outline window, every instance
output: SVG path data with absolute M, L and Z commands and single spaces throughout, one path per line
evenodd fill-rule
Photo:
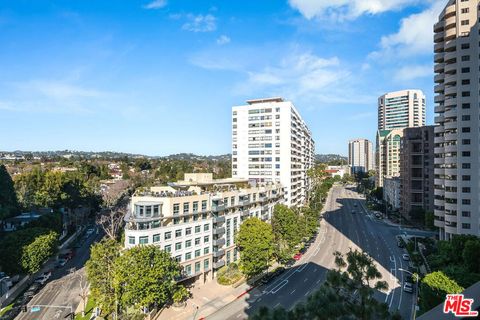
M 189 213 L 189 203 L 183 203 L 183 212 L 184 214 Z
M 195 233 L 200 233 L 201 231 L 201 226 L 195 226 Z
M 193 202 L 193 212 L 198 212 L 198 201 L 194 201 L 196 202 Z
M 470 217 L 471 215 L 470 211 L 462 211 L 462 216 L 465 217 Z
M 463 79 L 462 81 L 462 85 L 469 85 L 470 84 L 470 80 L 468 79 Z
M 204 200 L 202 202 L 202 211 L 206 211 L 207 207 L 207 202 L 208 201 Z
M 175 259 L 177 262 L 181 262 L 181 255 L 179 255 L 175 257 Z
M 468 103 L 463 103 L 462 105 L 462 109 L 470 109 L 470 104 Z
M 463 133 L 467 133 L 471 132 L 470 127 L 462 127 L 462 131 Z
M 177 242 L 175 245 L 175 249 L 177 250 L 181 250 L 182 246 L 182 243 L 181 242 Z
M 462 144 L 465 145 L 470 145 L 471 144 L 471 140 L 469 139 L 462 139 Z
M 185 231 L 185 235 L 190 235 L 192 232 L 192 228 L 190 227 L 188 228 L 186 228 Z
M 185 248 L 190 248 L 192 244 L 192 241 L 191 240 L 187 240 L 186 242 L 185 240 Z
M 171 245 L 167 245 L 164 247 L 164 251 L 168 252 L 169 254 L 171 251 Z
M 471 155 L 469 151 L 463 151 L 462 154 L 463 157 L 470 157 L 470 155 Z
M 175 229 L 175 237 L 177 238 L 182 236 L 182 230 L 181 229 L 177 229 L 176 231 Z
M 195 245 L 197 245 L 195 246 L 200 245 L 201 239 L 200 237 L 196 238 L 195 239 Z
M 204 255 L 209 254 L 209 247 L 205 247 L 204 250 L 204 254 L 206 254 Z
M 192 255 L 191 252 L 187 252 L 186 254 L 185 252 L 185 260 L 190 260 Z
M 462 223 L 462 228 L 465 229 L 470 229 L 471 227 L 470 223 Z
M 196 262 L 195 265 L 195 273 L 196 273 L 200 272 L 201 264 L 200 262 Z
M 461 23 L 462 26 L 469 25 L 469 20 L 462 20 Z
M 179 204 L 177 203 L 178 204 L 174 204 L 173 207 L 173 214 L 176 215 L 174 214 L 179 214 Z
M 462 115 L 462 121 L 470 121 L 471 117 L 470 119 L 470 115 Z
M 174 225 L 175 225 L 180 223 L 180 219 L 179 218 L 175 218 L 173 219 Z
M 469 163 L 463 163 L 462 165 L 462 169 L 470 169 L 471 168 L 471 164 Z
M 470 56 L 469 55 L 465 55 L 461 57 L 461 61 L 470 61 Z
M 209 259 L 205 259 L 204 262 L 204 270 L 208 270 L 209 268 Z
M 470 72 L 470 68 L 466 67 L 464 68 L 462 68 L 461 71 L 463 73 L 469 73 Z
M 462 199 L 462 205 L 470 205 L 471 204 L 471 200 L 469 199 Z
M 204 243 L 208 243 L 209 241 L 209 236 L 204 236 Z
M 190 275 L 192 274 L 191 265 L 186 265 L 184 269 L 185 270 L 185 274 Z
M 164 237 L 165 240 L 167 240 L 171 239 L 171 231 L 167 232 L 165 232 Z
M 462 93 L 462 97 L 469 97 L 470 96 L 470 92 L 468 91 L 463 91 Z
M 469 8 L 462 8 L 461 11 L 461 13 L 469 13 Z
M 471 188 L 469 187 L 462 187 L 462 193 L 470 193 L 471 192 Z
M 135 243 L 135 237 L 131 236 L 129 236 L 128 240 L 129 238 L 129 244 L 130 244 L 134 245 Z
M 201 250 L 199 249 L 197 250 L 195 250 L 195 258 L 199 257 L 201 254 Z
M 205 224 L 204 227 L 204 231 L 209 231 L 209 224 Z
M 469 49 L 470 47 L 469 43 L 465 43 L 461 45 L 461 49 Z
M 153 243 L 159 242 L 160 240 L 160 234 L 154 234 L 153 237 Z

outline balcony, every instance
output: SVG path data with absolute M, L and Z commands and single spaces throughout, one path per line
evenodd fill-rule
M 445 88 L 444 84 L 442 83 L 435 85 L 434 88 L 434 92 L 437 93 L 443 93 Z
M 458 124 L 457 121 L 450 121 L 448 122 L 444 122 L 444 128 L 447 129 L 457 129 Z
M 449 98 L 444 101 L 444 106 L 447 107 L 456 106 L 457 104 L 457 98 Z
M 446 119 L 449 118 L 455 118 L 452 120 L 456 120 L 457 116 L 457 109 L 455 108 L 451 108 L 453 109 L 449 109 L 445 110 L 444 115 L 444 116 Z
M 448 41 L 444 43 L 440 43 L 440 44 L 444 45 L 444 49 L 446 53 L 447 52 L 456 51 L 456 39 L 454 39 L 449 41 Z
M 221 250 L 215 251 L 213 253 L 213 257 L 217 258 L 220 257 L 224 256 L 225 254 L 225 252 L 222 248 Z
M 224 245 L 225 243 L 225 239 L 223 238 L 219 238 L 221 239 L 217 239 L 213 240 L 213 245 L 216 246 L 220 247 Z
M 440 53 L 435 53 L 434 58 L 434 62 L 439 63 L 443 62 L 444 60 L 444 55 L 446 55 L 442 52 L 438 52 Z
M 446 120 L 445 119 L 443 115 L 438 115 L 440 116 L 436 116 L 434 119 L 434 122 L 437 123 L 442 123 Z
M 213 234 L 216 235 L 220 235 L 225 233 L 225 228 L 223 227 L 219 228 L 215 228 L 213 231 Z
M 434 82 L 437 83 L 443 83 L 444 81 L 445 75 L 443 74 L 436 74 L 434 77 Z
M 444 63 L 439 63 L 435 64 L 434 68 L 434 72 L 437 73 L 442 73 L 444 70 Z
M 457 34 L 457 32 L 456 28 L 449 28 L 451 29 L 447 29 L 444 33 L 444 37 L 445 41 L 451 40 L 456 38 Z
M 444 147 L 435 147 L 434 150 L 434 154 L 440 154 L 444 153 Z
M 450 29 L 456 26 L 456 16 L 452 16 L 447 18 L 446 18 L 444 23 L 445 27 L 443 28 L 447 29 Z
M 444 43 L 442 42 L 440 43 L 436 43 L 434 46 L 434 51 L 435 53 L 439 53 L 444 51 Z
M 445 141 L 457 141 L 458 137 L 458 134 L 456 133 L 445 133 L 444 137 Z
M 447 74 L 456 74 L 457 68 L 457 64 L 455 63 L 450 63 L 452 64 L 448 64 L 444 66 L 444 72 Z
M 444 33 L 443 31 L 441 32 L 435 33 L 434 36 L 434 42 L 437 43 L 442 42 L 444 38 Z
M 241 217 L 248 217 L 250 214 L 249 210 L 242 210 L 241 212 L 240 210 Z
M 457 53 L 455 52 L 448 52 L 444 53 L 444 60 L 446 63 L 455 62 L 457 57 Z
M 218 205 L 212 204 L 212 210 L 213 212 L 217 212 L 225 210 L 225 205 L 221 204 Z
M 445 107 L 443 105 L 439 105 L 434 107 L 434 112 L 437 113 L 443 113 L 445 111 Z
M 239 205 L 241 206 L 245 206 L 250 204 L 250 200 L 248 199 L 243 199 L 239 200 Z
M 224 260 L 220 260 L 218 261 L 213 264 L 213 268 L 216 269 L 218 269 L 224 266 L 225 265 L 225 261 Z
M 444 18 L 447 19 L 447 18 L 452 17 L 456 15 L 456 4 L 454 3 L 445 8 L 445 13 Z
M 444 21 L 440 21 L 434 24 L 434 32 L 438 32 L 443 31 L 445 24 L 445 22 Z
M 225 216 L 217 216 L 213 217 L 213 223 L 221 223 L 225 222 Z
M 450 75 L 445 75 L 444 84 L 447 85 L 456 85 L 457 81 L 457 75 L 455 74 L 448 74 Z
M 455 96 L 457 95 L 457 87 L 455 86 L 449 86 L 445 88 L 444 92 L 446 97 Z

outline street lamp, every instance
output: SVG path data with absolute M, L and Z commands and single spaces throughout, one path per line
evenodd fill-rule
M 192 303 L 195 309 L 194 315 L 193 316 L 193 320 L 195 320 L 199 309 L 199 306 L 196 305 Z
M 409 274 L 415 279 L 416 287 L 415 292 L 414 303 L 413 320 L 417 319 L 416 318 L 416 313 L 418 294 L 419 286 L 418 284 L 419 278 L 418 274 L 415 274 L 408 270 L 402 269 L 404 268 L 399 268 L 398 270 Z

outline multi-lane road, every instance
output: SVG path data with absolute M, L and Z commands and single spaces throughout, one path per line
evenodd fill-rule
M 81 302 L 80 292 L 82 287 L 84 288 L 86 284 L 85 270 L 84 266 L 90 255 L 90 245 L 103 237 L 103 232 L 95 232 L 89 237 L 88 237 L 81 247 L 77 249 L 74 257 L 62 268 L 53 270 L 51 279 L 32 299 L 28 304 L 28 311 L 20 313 L 15 320 L 42 320 L 46 319 L 51 320 L 68 318 L 71 308 L 74 313 L 77 307 Z M 32 306 L 41 306 L 37 312 L 32 312 Z
M 301 260 L 269 284 L 257 288 L 205 318 L 210 320 L 239 319 L 244 319 L 253 314 L 261 306 L 267 306 L 273 308 L 281 306 L 287 309 L 291 309 L 299 302 L 305 299 L 323 283 L 328 270 L 334 268 L 333 252 L 338 251 L 345 253 L 351 248 L 365 251 L 374 259 L 383 278 L 389 285 L 388 292 L 376 294 L 377 299 L 386 303 L 392 312 L 399 311 L 404 319 L 411 319 L 413 312 L 413 294 L 402 291 L 403 273 L 399 269 L 406 268 L 409 264 L 402 259 L 403 249 L 397 247 L 396 235 L 406 233 L 416 235 L 431 235 L 422 231 L 401 229 L 396 226 L 391 226 L 370 216 L 365 208 L 365 202 L 357 192 L 342 186 L 334 186 L 331 191 L 327 200 L 323 219 L 317 237 Z

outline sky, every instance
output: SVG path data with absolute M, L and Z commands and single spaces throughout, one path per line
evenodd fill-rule
M 422 89 L 427 97 L 427 124 L 433 124 L 433 25 L 447 0 L 130 0 L 0 0 L 0 150 L 52 150 L 115 151 L 159 156 L 184 152 L 206 155 L 231 153 L 231 107 L 244 104 L 246 100 L 264 97 L 280 96 L 293 102 L 313 133 L 317 153 L 347 154 L 348 139 L 367 138 L 374 141 L 377 123 L 377 97 L 387 92 L 405 89 Z

